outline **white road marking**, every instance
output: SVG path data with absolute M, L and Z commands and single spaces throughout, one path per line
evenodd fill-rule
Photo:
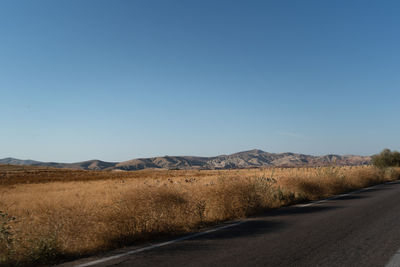
M 248 219 L 220 227 L 215 228 L 205 231 L 185 236 L 165 242 L 157 244 L 152 245 L 138 249 L 115 255 L 96 260 L 81 264 L 75 265 L 77 267 L 82 267 L 91 266 L 130 255 L 138 253 L 160 247 L 172 244 L 181 241 L 190 239 L 228 228 L 236 226 L 251 220 L 252 219 Z M 344 194 L 338 195 L 333 196 L 322 200 L 310 202 L 311 203 L 292 205 L 295 207 L 300 207 L 298 208 L 307 207 L 326 202 L 332 200 L 337 199 L 359 193 L 370 190 L 376 187 L 384 185 L 384 184 L 379 184 L 371 187 L 361 189 Z M 384 267 L 400 267 L 400 249 L 393 257 L 391 261 Z M 392 184 L 397 182 L 387 182 L 386 184 Z
M 397 253 L 393 255 L 391 259 L 386 265 L 385 267 L 400 267 L 400 250 L 396 252 Z
M 374 188 L 382 185 L 383 184 L 380 184 L 373 186 L 365 188 L 364 188 L 347 193 L 333 196 L 328 198 L 316 201 L 313 201 L 309 203 L 303 204 L 299 204 L 293 206 L 297 207 L 306 207 L 311 206 L 317 204 L 323 203 L 332 200 L 337 199 L 355 194 L 370 190 Z M 387 184 L 391 184 L 394 182 L 387 182 L 389 183 L 384 183 Z
M 220 227 L 201 232 L 179 238 L 165 242 L 157 244 L 152 245 L 138 249 L 130 251 L 116 255 L 104 258 L 86 263 L 82 264 L 76 265 L 76 267 L 84 267 L 106 262 L 112 260 L 120 258 L 126 256 L 149 250 L 160 247 L 172 244 L 181 241 L 193 238 L 204 235 L 224 229 L 236 226 L 241 224 L 245 222 L 246 221 L 241 221 L 234 223 Z
M 384 266 L 386 267 L 400 267 L 400 248 L 392 257 L 389 262 Z M 395 181 L 393 182 L 389 182 L 386 184 L 392 184 L 397 182 Z

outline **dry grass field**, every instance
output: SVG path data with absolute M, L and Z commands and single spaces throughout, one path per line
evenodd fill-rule
M 190 232 L 226 220 L 240 218 L 266 210 L 307 200 L 312 200 L 387 181 L 400 179 L 400 168 L 381 170 L 369 166 L 351 167 L 290 168 L 278 168 L 199 171 L 157 170 L 148 170 L 129 172 L 79 171 L 36 167 L 0 166 L 0 265 L 20 265 L 48 263 L 64 258 L 76 257 L 164 236 Z

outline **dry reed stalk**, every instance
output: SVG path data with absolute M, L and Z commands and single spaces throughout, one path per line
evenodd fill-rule
M 81 180 L 72 177 L 70 182 L 53 182 L 34 184 L 9 184 L 0 187 L 0 211 L 16 218 L 15 221 L 0 220 L 0 225 L 12 226 L 11 230 L 12 242 L 7 245 L 0 235 L 0 247 L 4 248 L 0 255 L 3 264 L 10 263 L 15 264 L 50 263 L 57 258 L 87 254 L 118 247 L 152 238 L 194 231 L 206 225 L 214 224 L 225 220 L 244 217 L 270 208 L 274 208 L 306 200 L 312 200 L 387 181 L 399 179 L 400 169 L 379 170 L 372 167 L 324 167 L 326 168 L 259 169 L 212 171 L 150 171 L 142 172 L 142 178 L 136 174 L 120 174 L 104 179 L 104 174 L 84 172 L 87 176 L 93 175 L 98 178 L 88 177 L 84 179 L 82 172 L 78 172 Z M 70 172 L 71 176 L 76 175 L 74 171 Z M 25 177 L 25 180 L 36 179 Z

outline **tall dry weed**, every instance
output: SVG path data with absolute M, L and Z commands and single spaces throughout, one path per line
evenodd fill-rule
M 195 231 L 202 227 L 227 220 L 241 218 L 268 209 L 275 208 L 307 200 L 312 200 L 387 181 L 399 179 L 400 172 L 398 168 L 382 170 L 369 167 L 330 167 L 326 168 L 261 169 L 216 171 L 156 171 L 154 175 L 149 171 L 144 178 L 122 176 L 114 179 L 43 183 L 39 184 L 17 184 L 0 187 L 0 226 L 1 265 L 7 263 L 25 265 L 44 263 L 51 263 L 61 257 L 76 257 L 159 237 Z

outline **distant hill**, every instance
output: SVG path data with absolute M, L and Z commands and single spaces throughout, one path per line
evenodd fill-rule
M 256 149 L 236 153 L 229 155 L 223 155 L 212 157 L 178 156 L 170 156 L 134 159 L 122 162 L 106 162 L 98 160 L 91 160 L 82 162 L 72 163 L 43 162 L 31 160 L 21 160 L 13 158 L 0 159 L 0 164 L 25 165 L 41 166 L 87 170 L 124 170 L 128 171 L 152 168 L 171 169 L 223 169 L 246 168 L 251 168 L 272 166 L 283 167 L 320 166 L 336 165 L 341 166 L 348 165 L 352 166 L 359 165 L 365 165 L 370 163 L 371 157 L 367 156 L 345 155 L 334 155 L 314 156 L 302 154 L 290 153 L 271 153 Z

